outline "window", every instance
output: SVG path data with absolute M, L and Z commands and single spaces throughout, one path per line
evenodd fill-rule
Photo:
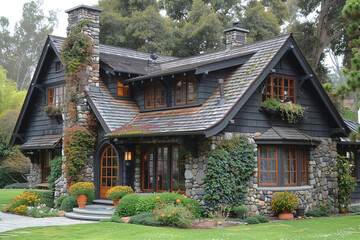
M 307 184 L 307 148 L 298 148 L 294 146 L 260 146 L 258 150 L 259 178 L 259 185 L 264 186 L 289 186 L 294 185 L 294 186 Z
M 59 61 L 55 63 L 55 70 L 56 72 L 61 71 L 61 69 L 62 65 L 60 61 Z
M 47 182 L 47 178 L 50 174 L 51 169 L 50 168 L 50 160 L 52 160 L 55 156 L 55 152 L 53 151 L 44 151 L 43 155 L 42 168 L 42 180 L 43 182 Z
M 142 173 L 142 191 L 154 191 L 158 192 L 169 191 L 177 191 L 183 193 L 185 192 L 185 156 L 186 152 L 184 148 L 180 146 L 160 146 L 156 147 L 144 147 L 143 150 Z
M 265 101 L 270 98 L 274 98 L 278 97 L 280 100 L 285 101 L 290 101 L 295 104 L 295 80 L 281 77 L 272 76 L 268 76 L 264 82 L 264 83 L 261 90 L 262 96 L 262 101 Z
M 131 96 L 130 91 L 130 86 L 128 85 L 126 85 L 120 81 L 124 80 L 122 78 L 118 78 L 117 81 L 117 97 L 125 97 L 127 98 Z
M 55 88 L 52 88 L 48 89 L 48 105 L 60 106 L 63 105 L 64 95 L 64 87 L 59 87 Z
M 185 104 L 196 103 L 198 98 L 198 88 L 196 80 L 194 77 L 185 77 L 179 79 L 176 84 L 175 91 L 175 104 L 178 105 Z
M 341 155 L 346 156 L 347 159 L 350 165 L 351 175 L 353 179 L 358 179 L 359 173 L 358 175 L 358 170 L 359 158 L 359 154 L 356 150 L 352 151 L 348 151 L 342 150 L 343 151 L 339 151 L 340 156 Z
M 165 89 L 158 83 L 150 83 L 146 85 L 145 94 L 145 108 L 151 108 L 164 107 L 165 105 Z

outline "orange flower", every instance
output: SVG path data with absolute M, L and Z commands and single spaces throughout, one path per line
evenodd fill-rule
M 173 210 L 172 213 L 173 215 L 175 212 L 175 210 Z
M 180 210 L 183 210 L 183 208 L 180 208 Z
M 180 201 L 180 199 L 178 199 L 175 201 L 179 203 Z
M 156 222 L 158 220 L 158 216 L 156 216 Z
M 156 197 L 157 200 L 161 199 L 160 198 L 160 196 Z
M 162 203 L 161 206 L 164 206 L 166 204 Z
M 165 214 L 163 213 L 162 212 L 161 217 L 165 217 Z
M 169 218 L 172 216 L 169 214 L 168 217 Z

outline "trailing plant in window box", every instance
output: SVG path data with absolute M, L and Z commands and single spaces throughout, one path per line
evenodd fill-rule
M 261 103 L 261 109 L 265 110 L 269 112 L 275 113 L 279 112 L 284 120 L 286 116 L 286 118 L 289 123 L 297 123 L 301 118 L 305 117 L 305 108 L 297 104 L 289 102 L 281 102 L 279 98 L 274 98 L 272 99 L 270 98 L 265 101 Z
M 254 171 L 254 165 L 256 161 L 252 145 L 248 141 L 247 139 L 240 138 L 236 138 L 232 140 L 224 140 L 218 145 L 216 149 L 211 152 L 208 164 L 208 169 L 205 178 L 206 183 L 204 189 L 205 191 L 204 200 L 210 211 L 218 210 L 217 208 L 222 204 L 227 204 L 230 208 L 234 204 L 238 205 L 242 203 L 248 182 Z
M 339 186 L 338 193 L 340 207 L 340 211 L 343 212 L 347 211 L 350 204 L 350 200 L 351 192 L 355 190 L 356 184 L 356 183 L 353 178 L 352 180 L 351 171 L 351 167 L 348 159 L 344 156 L 338 155 L 338 188 Z M 352 155 L 352 159 L 353 157 L 353 153 L 351 153 Z
M 44 107 L 44 112 L 48 113 L 50 117 L 51 116 L 61 116 L 63 110 L 63 106 L 59 105 L 60 106 L 56 106 L 52 104 L 48 105 Z
M 69 184 L 73 181 L 80 181 L 84 178 L 80 174 L 81 169 L 86 165 L 87 161 L 87 157 L 90 155 L 95 143 L 95 138 L 90 132 L 87 128 L 83 127 L 74 126 L 65 130 L 65 134 L 64 141 L 64 153 L 67 159 L 66 170 L 68 182 Z

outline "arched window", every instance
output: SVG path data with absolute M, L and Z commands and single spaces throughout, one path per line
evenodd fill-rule
M 105 198 L 106 191 L 112 187 L 118 185 L 118 167 L 119 165 L 118 156 L 114 148 L 110 145 L 103 150 L 101 157 L 101 162 L 100 183 L 100 198 Z

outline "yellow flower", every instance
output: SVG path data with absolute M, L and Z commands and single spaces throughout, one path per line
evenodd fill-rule
M 176 202 L 179 203 L 180 201 L 180 199 L 177 199 Z
M 169 218 L 172 216 L 169 214 L 168 217 Z
M 165 217 L 165 214 L 163 213 L 162 212 L 161 217 Z
M 158 220 L 158 216 L 156 216 L 156 222 Z
M 159 196 L 155 198 L 158 200 L 161 198 Z

